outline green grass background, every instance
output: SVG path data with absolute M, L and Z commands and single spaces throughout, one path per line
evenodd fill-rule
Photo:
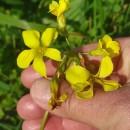
M 56 18 L 48 13 L 48 6 L 51 0 L 0 0 L 0 130 L 21 130 L 22 119 L 17 115 L 16 108 L 17 101 L 25 94 L 30 92 L 22 86 L 20 79 L 20 74 L 22 70 L 17 67 L 16 62 L 17 55 L 24 49 L 26 48 L 24 44 L 22 39 L 21 32 L 25 29 L 36 29 L 42 32 L 46 27 L 57 27 Z M 97 41 L 101 37 L 105 34 L 109 34 L 112 38 L 130 36 L 130 4 L 129 0 L 70 0 L 70 7 L 69 11 L 65 13 L 67 20 L 67 29 L 70 34 L 69 39 L 71 46 L 74 47 L 80 46 L 86 44 Z M 56 48 L 63 50 L 65 50 L 66 44 L 64 39 L 60 36 L 53 46 L 55 45 Z

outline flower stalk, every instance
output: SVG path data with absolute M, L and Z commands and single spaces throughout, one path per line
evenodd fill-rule
M 40 130 L 44 130 L 45 125 L 47 121 L 49 114 L 49 112 L 47 111 L 45 111 L 42 121 L 40 126 Z

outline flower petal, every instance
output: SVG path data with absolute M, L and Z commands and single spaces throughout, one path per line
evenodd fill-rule
M 101 49 L 102 49 L 102 42 L 100 38 L 98 42 L 98 47 L 96 48 Z
M 116 41 L 111 41 L 106 43 L 106 49 L 108 53 L 109 51 L 110 57 L 114 57 L 118 55 L 119 55 L 120 47 L 118 42 Z
M 99 48 L 95 49 L 89 52 L 90 55 L 93 56 L 109 56 L 110 54 L 104 49 L 97 49 Z
M 25 30 L 27 31 L 23 31 L 22 34 L 24 41 L 25 45 L 29 47 L 30 48 L 38 48 L 40 44 L 39 40 L 40 36 L 40 33 L 38 31 L 34 30 Z
M 44 47 L 48 47 L 51 43 L 51 42 L 57 38 L 58 37 L 58 33 L 55 28 L 47 28 L 43 33 L 41 38 L 42 44 Z
M 112 41 L 112 38 L 108 35 L 106 35 L 100 40 L 104 43 L 101 44 L 106 44 L 108 42 Z
M 99 78 L 104 78 L 108 76 L 112 73 L 113 69 L 113 64 L 110 57 L 108 56 L 107 56 L 103 58 L 100 63 L 99 69 L 96 75 L 95 76 Z
M 44 63 L 43 59 L 41 55 L 37 55 L 39 56 L 36 56 L 33 62 L 33 66 L 34 70 L 40 74 L 44 77 L 48 77 L 46 75 L 46 67 Z
M 62 103 L 66 101 L 68 97 L 68 95 L 66 94 L 64 94 L 60 96 L 58 100 L 58 103 Z
M 18 67 L 23 68 L 25 68 L 29 67 L 30 64 L 36 55 L 36 51 L 33 49 L 29 49 L 31 50 L 25 50 L 20 53 L 17 58 L 17 63 Z
M 49 58 L 57 61 L 61 61 L 61 55 L 60 51 L 54 48 L 47 48 L 44 54 L 44 56 L 49 57 Z
M 119 88 L 120 86 L 121 88 L 121 86 L 118 81 L 110 80 L 105 80 L 95 79 L 95 82 L 99 83 L 102 87 L 103 87 L 104 91 L 108 92 L 106 91 L 113 91 Z
M 65 12 L 65 11 L 69 9 L 69 0 L 59 0 L 59 10 L 58 15 L 60 15 Z
M 91 99 L 93 96 L 93 85 L 91 85 L 91 87 L 87 90 L 80 92 L 76 93 L 76 95 L 78 98 L 85 99 Z
M 66 19 L 64 15 L 61 15 L 57 17 L 57 21 L 58 21 L 59 28 L 64 28 L 66 25 Z
M 105 92 L 106 91 L 113 91 L 119 88 L 120 86 L 120 85 L 117 81 L 109 80 L 103 80 L 104 83 L 103 87 Z
M 72 66 L 67 69 L 66 73 L 65 77 L 66 75 L 66 79 L 69 83 L 74 85 L 79 83 L 83 83 L 88 80 L 90 76 L 90 72 L 86 69 L 80 66 L 76 65 L 74 66 Z
M 56 1 L 52 1 L 52 2 L 49 6 L 49 12 L 54 15 L 57 16 L 58 16 L 59 6 L 59 5 Z
M 84 90 L 86 87 L 90 85 L 91 84 L 87 81 L 83 82 L 85 83 L 78 83 L 73 85 L 72 83 L 71 85 L 72 89 L 76 92 L 80 92 Z

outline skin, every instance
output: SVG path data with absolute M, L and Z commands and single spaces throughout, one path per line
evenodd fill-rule
M 71 89 L 69 84 L 64 80 L 61 81 L 60 93 L 66 92 L 70 95 L 67 101 L 59 106 L 51 112 L 48 106 L 48 101 L 50 98 L 50 92 L 49 88 L 50 84 L 50 80 L 43 78 L 37 73 L 33 70 L 32 66 L 24 70 L 21 75 L 21 79 L 24 86 L 30 89 L 30 93 L 22 97 L 19 101 L 17 105 L 17 111 L 20 117 L 24 119 L 23 125 L 22 126 L 22 130 L 39 130 L 41 120 L 46 110 L 50 112 L 50 115 L 45 127 L 45 130 L 102 130 L 130 130 L 130 82 L 130 43 L 130 37 L 120 38 L 116 40 L 120 42 L 121 50 L 121 55 L 114 59 L 113 61 L 116 69 L 115 70 L 111 77 L 111 79 L 119 80 L 123 87 L 115 91 L 111 92 L 104 92 L 102 88 L 96 88 L 95 95 L 92 99 L 88 100 L 82 100 L 77 98 Z M 47 74 L 50 78 L 54 73 L 56 69 L 56 64 L 49 60 L 46 62 L 47 70 Z M 82 51 L 82 52 L 90 50 L 96 47 L 98 43 L 94 43 L 79 48 L 74 51 Z M 89 57 L 90 60 L 98 60 L 98 58 Z

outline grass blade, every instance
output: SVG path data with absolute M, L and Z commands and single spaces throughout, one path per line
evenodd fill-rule
M 17 18 L 12 17 L 12 16 L 0 13 L 0 24 L 3 25 L 8 25 L 16 27 L 23 29 L 34 29 L 40 31 L 46 30 L 45 29 L 46 27 L 44 25 L 35 23 L 29 22 L 22 20 L 21 20 Z

